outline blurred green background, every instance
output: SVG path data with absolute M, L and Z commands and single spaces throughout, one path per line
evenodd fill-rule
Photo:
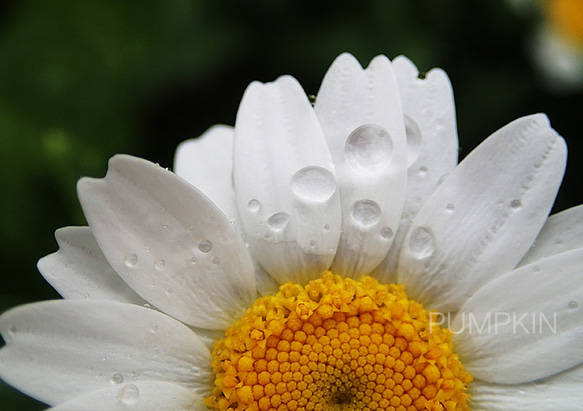
M 447 71 L 454 86 L 462 157 L 492 132 L 517 117 L 536 112 L 547 112 L 554 127 L 566 138 L 570 151 L 570 164 L 554 212 L 582 203 L 581 179 L 583 152 L 583 94 L 580 88 L 557 91 L 542 78 L 529 54 L 529 44 L 542 18 L 534 9 L 520 14 L 505 1 L 484 0 L 320 1 L 225 1 L 143 0 L 107 1 L 24 0 L 0 2 L 0 262 L 0 312 L 23 303 L 59 297 L 36 271 L 37 259 L 56 250 L 53 231 L 60 226 L 85 224 L 75 193 L 75 183 L 80 176 L 104 176 L 109 156 L 121 152 L 137 155 L 171 168 L 175 146 L 182 140 L 195 137 L 215 123 L 233 124 L 239 100 L 251 80 L 271 81 L 282 74 L 291 74 L 300 80 L 308 94 L 316 94 L 323 75 L 334 58 L 343 51 L 351 52 L 365 65 L 377 54 L 409 56 L 422 71 L 438 65 Z M 0 410 L 33 410 L 45 407 L 0 382 Z

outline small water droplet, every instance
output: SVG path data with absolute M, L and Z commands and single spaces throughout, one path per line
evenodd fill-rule
M 130 377 L 135 377 L 137 374 L 138 373 L 134 370 L 130 370 L 128 373 Z
M 578 307 L 578 303 L 576 301 L 572 300 L 570 301 L 569 301 L 568 305 L 569 309 L 574 309 Z
M 145 249 L 146 253 L 150 253 L 151 249 L 151 247 L 149 246 L 145 246 Z
M 335 176 L 329 171 L 323 168 L 314 166 L 308 166 L 310 167 L 305 167 L 296 172 L 292 178 L 291 185 L 292 192 L 298 197 L 304 200 L 318 202 L 326 202 L 336 191 L 336 185 Z
M 196 257 L 195 256 L 191 256 L 191 257 L 185 260 L 184 265 L 186 266 L 190 266 L 195 265 L 198 261 Z
M 315 247 L 316 246 L 316 242 L 315 240 L 311 240 L 309 243 L 309 244 L 311 247 Z
M 212 250 L 213 246 L 212 242 L 210 240 L 204 239 L 206 240 L 201 240 L 198 244 L 198 248 L 201 252 L 206 253 L 210 252 Z
M 536 264 L 533 268 L 533 271 L 536 272 L 540 272 L 541 269 L 540 266 L 536 266 Z
M 410 237 L 410 248 L 415 257 L 419 259 L 423 259 L 429 257 L 434 254 L 435 248 L 435 241 L 432 233 L 430 229 L 425 227 L 416 227 L 413 231 Z
M 221 243 L 226 243 L 228 240 L 228 236 L 226 235 L 222 235 L 220 239 Z
M 164 269 L 166 267 L 166 263 L 164 259 L 156 259 L 154 262 L 154 266 L 156 270 L 160 271 Z
M 110 382 L 112 385 L 116 385 L 121 384 L 124 380 L 124 376 L 120 373 L 114 373 L 111 378 L 110 381 Z
M 452 203 L 448 203 L 446 206 L 446 210 L 449 212 L 453 212 L 455 209 L 455 205 Z
M 214 257 L 211 261 L 213 265 L 219 265 L 220 263 L 220 258 L 218 257 Z
M 417 173 L 418 177 L 425 177 L 427 175 L 428 171 L 427 167 L 423 166 L 422 166 L 418 168 Z
M 137 264 L 138 260 L 138 259 L 137 255 L 132 253 L 133 254 L 127 254 L 125 257 L 124 263 L 126 267 L 133 267 Z
M 325 231 L 329 231 L 331 227 L 330 226 L 329 224 L 325 224 L 323 227 L 323 228 Z
M 376 174 L 385 170 L 391 161 L 393 152 L 393 145 L 391 137 L 387 130 L 380 126 L 373 124 L 366 124 L 355 129 L 347 138 L 344 150 L 346 161 L 353 170 L 363 174 Z
M 357 200 L 353 205 L 351 209 L 351 217 L 358 223 L 363 226 L 367 227 L 371 226 L 375 224 L 380 220 L 381 216 L 381 212 L 380 208 L 377 203 L 371 200 Z
M 174 291 L 172 287 L 168 287 L 165 291 L 166 295 L 170 295 L 174 293 Z
M 163 223 L 162 226 L 163 229 L 167 229 L 168 228 L 168 224 L 167 223 Z
M 390 227 L 386 226 L 384 227 L 382 227 L 380 231 L 381 236 L 385 239 L 390 239 L 393 237 L 394 233 L 392 229 Z
M 268 224 L 273 231 L 278 232 L 284 229 L 287 225 L 289 221 L 289 216 L 287 213 L 283 212 L 279 212 L 271 216 L 267 221 Z
M 520 209 L 522 205 L 521 201 L 517 199 L 513 200 L 512 199 L 510 206 L 514 209 Z
M 157 324 L 155 323 L 151 323 L 149 327 L 149 329 L 151 333 L 155 333 L 159 331 L 159 328 Z
M 259 201 L 255 199 L 253 199 L 248 202 L 248 207 L 249 211 L 254 212 L 254 213 L 260 210 L 261 205 Z
M 120 402 L 125 405 L 131 405 L 136 404 L 139 398 L 140 393 L 138 387 L 133 384 L 127 384 L 121 389 L 119 396 Z
M 422 136 L 420 129 L 416 122 L 408 116 L 404 116 L 406 130 L 407 144 L 407 167 L 411 166 L 415 162 L 419 156 L 420 152 Z
M 152 306 L 148 303 L 144 303 L 146 304 L 142 305 L 146 308 L 150 309 L 151 307 Z

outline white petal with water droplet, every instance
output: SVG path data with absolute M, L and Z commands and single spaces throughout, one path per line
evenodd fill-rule
M 548 216 L 563 175 L 566 158 L 565 142 L 549 125 L 545 115 L 535 115 L 516 120 L 493 134 L 469 155 L 433 193 L 418 213 L 405 239 L 399 259 L 399 282 L 405 283 L 409 297 L 423 302 L 426 307 L 440 311 L 455 311 L 481 286 L 513 268 L 527 251 Z M 432 253 L 420 256 L 414 246 L 419 244 L 412 237 L 421 226 L 430 233 L 434 249 Z M 521 208 L 513 207 L 513 200 L 520 200 Z M 448 204 L 454 204 L 454 211 L 448 210 Z
M 458 142 L 455 117 L 455 108 L 451 84 L 445 72 L 440 69 L 433 69 L 428 72 L 424 79 L 420 79 L 417 67 L 403 55 L 393 60 L 393 66 L 397 79 L 402 102 L 407 136 L 408 170 L 406 199 L 402 218 L 395 239 L 387 256 L 379 268 L 378 273 L 379 277 L 386 282 L 395 282 L 398 257 L 402 243 L 413 219 L 421 206 L 438 185 L 441 178 L 451 172 L 457 164 L 458 152 Z
M 178 411 L 206 410 L 204 398 L 189 390 L 179 385 L 160 381 L 145 381 L 132 384 L 125 384 L 88 393 L 49 409 L 49 411 L 91 411 L 98 410 L 121 411 L 130 409 L 139 410 Z
M 92 231 L 104 254 L 111 265 L 137 293 L 163 311 L 191 325 L 211 329 L 225 329 L 256 297 L 255 281 L 251 259 L 245 246 L 230 222 L 209 199 L 188 183 L 174 174 L 147 161 L 129 156 L 115 156 L 110 161 L 105 179 L 81 179 L 78 185 L 79 197 Z M 215 264 L 216 258 L 220 260 L 221 264 Z
M 315 109 L 334 159 L 339 182 L 343 216 L 343 230 L 336 258 L 332 267 L 336 274 L 355 277 L 366 275 L 376 268 L 385 256 L 393 240 L 393 236 L 386 236 L 387 230 L 396 231 L 401 216 L 405 193 L 407 158 L 405 129 L 401 104 L 397 83 L 390 61 L 382 55 L 372 60 L 368 68 L 364 70 L 352 55 L 343 54 L 335 60 L 324 79 L 316 100 Z
M 581 347 L 583 334 L 583 249 L 577 249 L 540 260 L 499 277 L 479 290 L 464 304 L 451 324 L 457 353 L 467 370 L 478 379 L 499 383 L 515 384 L 537 380 L 568 369 L 583 362 L 583 351 Z
M 312 108 L 300 85 L 291 77 L 285 76 L 270 84 L 252 83 L 245 92 L 237 117 L 235 146 L 234 177 L 237 201 L 243 229 L 251 250 L 263 268 L 281 283 L 288 281 L 303 283 L 318 276 L 329 267 L 335 255 L 341 228 L 340 205 L 335 172 L 331 156 Z M 329 226 L 328 230 L 322 229 L 325 224 Z
M 95 240 L 89 227 L 67 227 L 56 230 L 55 234 L 59 247 L 59 251 L 42 258 L 38 263 L 39 270 L 43 276 L 65 299 L 83 299 L 108 300 L 124 302 L 142 305 L 146 303 L 132 288 L 127 285 L 108 263 Z
M 539 381 L 517 385 L 505 385 L 490 383 L 478 380 L 471 383 L 471 399 L 472 409 L 478 411 L 482 410 L 487 411 L 530 410 L 545 411 L 568 410 L 583 410 L 583 372 L 583 364 L 572 369 Z
M 577 206 L 561 212 L 557 214 L 550 216 L 537 237 L 532 247 L 519 264 L 519 266 L 525 265 L 549 256 L 578 248 L 583 248 L 583 206 Z
M 0 378 L 38 400 L 53 405 L 67 401 L 85 393 L 114 386 L 152 380 L 172 382 L 203 395 L 209 394 L 212 384 L 211 358 L 210 352 L 197 336 L 183 324 L 160 312 L 130 304 L 102 301 L 59 300 L 32 304 L 10 310 L 0 317 L 0 331 L 7 345 L 0 350 Z
M 232 183 L 234 130 L 231 126 L 215 125 L 198 138 L 185 141 L 178 146 L 175 157 L 174 169 L 177 175 L 183 178 L 200 190 L 212 200 L 230 220 L 234 221 L 238 220 L 234 191 Z

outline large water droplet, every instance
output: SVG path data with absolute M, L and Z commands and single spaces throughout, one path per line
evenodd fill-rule
M 333 195 L 336 190 L 336 184 L 334 175 L 329 171 L 323 168 L 314 166 L 308 166 L 310 167 L 305 167 L 296 172 L 292 178 L 291 185 L 292 192 L 301 199 L 316 202 L 325 202 Z
M 413 231 L 410 238 L 410 247 L 411 251 L 417 259 L 421 259 L 429 257 L 434 253 L 435 249 L 435 241 L 432 233 L 430 229 L 425 227 L 416 227 Z
M 574 309 L 578 307 L 578 303 L 576 301 L 572 300 L 570 302 L 569 300 L 568 307 L 570 309 Z
M 125 405 L 133 405 L 138 401 L 140 393 L 138 387 L 133 384 L 127 384 L 121 390 L 119 396 L 120 402 Z
M 387 130 L 377 125 L 371 124 L 367 124 L 356 128 L 348 137 L 344 150 L 346 160 L 352 169 L 363 174 L 376 174 L 386 169 L 391 161 L 392 155 L 392 140 Z
M 112 385 L 116 385 L 121 384 L 124 380 L 124 376 L 120 373 L 114 373 L 111 378 L 110 381 L 110 382 Z
M 124 265 L 125 263 L 126 267 L 133 267 L 137 264 L 138 260 L 138 258 L 136 254 L 131 253 L 126 255 L 124 261 Z
M 407 149 L 408 153 L 407 158 L 407 167 L 411 166 L 417 159 L 419 157 L 422 137 L 421 131 L 417 123 L 408 116 L 405 115 L 404 119 L 405 121 L 406 132 L 407 142 Z
M 279 212 L 271 216 L 267 221 L 268 224 L 273 231 L 278 232 L 284 229 L 288 223 L 289 221 L 289 216 L 287 213 L 283 212 Z
M 198 244 L 198 248 L 201 252 L 206 253 L 210 252 L 212 250 L 213 246 L 212 242 L 210 240 L 206 239 L 205 240 L 201 240 Z
M 361 225 L 366 227 L 371 226 L 377 223 L 380 219 L 381 215 L 381 211 L 379 205 L 375 202 L 371 200 L 357 200 L 353 205 L 351 209 L 351 215 L 354 220 Z
M 252 212 L 256 212 L 260 210 L 261 205 L 259 201 L 255 199 L 253 199 L 248 202 L 248 209 Z

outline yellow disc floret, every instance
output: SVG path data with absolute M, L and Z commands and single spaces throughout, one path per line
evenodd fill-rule
M 370 276 L 359 281 L 344 279 L 327 271 L 323 277 L 304 286 L 290 283 L 283 284 L 276 295 L 259 298 L 240 321 L 226 331 L 226 337 L 215 344 L 213 355 L 213 366 L 216 377 L 213 393 L 206 401 L 208 406 L 217 410 L 418 410 L 467 410 L 469 397 L 467 390 L 472 378 L 452 351 L 451 332 L 431 323 L 431 315 L 418 303 L 408 299 L 402 285 L 382 285 Z

